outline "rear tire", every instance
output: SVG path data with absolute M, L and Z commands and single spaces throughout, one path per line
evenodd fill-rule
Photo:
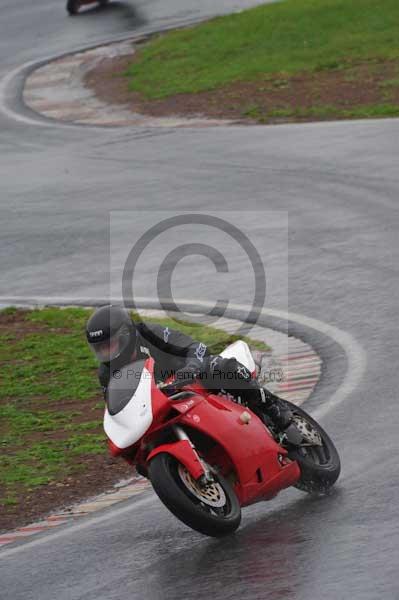
M 301 408 L 287 401 L 280 400 L 293 412 L 294 416 L 297 415 L 307 421 L 320 436 L 323 443 L 322 446 L 313 446 L 302 448 L 295 448 L 289 451 L 289 458 L 297 461 L 301 471 L 301 477 L 295 487 L 307 493 L 326 493 L 332 487 L 339 477 L 341 468 L 339 455 L 331 439 L 320 425 L 309 415 Z
M 79 11 L 80 5 L 80 1 L 78 0 L 68 0 L 68 1 L 66 5 L 66 9 L 70 16 L 76 16 Z
M 180 520 L 193 529 L 207 536 L 219 537 L 233 533 L 239 527 L 241 520 L 241 509 L 236 494 L 228 482 L 218 474 L 214 475 L 216 481 L 221 487 L 224 493 L 226 502 L 223 507 L 215 509 L 200 501 L 189 489 L 184 483 L 179 473 L 179 462 L 172 456 L 166 453 L 162 453 L 155 456 L 149 464 L 149 477 L 156 494 L 169 510 Z M 180 468 L 185 468 L 180 464 Z

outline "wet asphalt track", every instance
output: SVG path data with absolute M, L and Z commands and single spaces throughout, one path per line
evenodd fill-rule
M 353 335 L 367 352 L 367 370 L 361 383 L 344 403 L 324 416 L 323 423 L 336 441 L 343 459 L 343 473 L 334 495 L 314 501 L 295 491 L 287 491 L 272 503 L 245 509 L 242 529 L 230 540 L 210 541 L 181 526 L 150 493 L 137 499 L 123 511 L 104 513 L 82 527 L 60 530 L 14 550 L 9 547 L 1 550 L 1 594 L 14 600 L 112 600 L 200 598 L 254 600 L 322 597 L 327 599 L 398 600 L 398 504 L 399 500 L 397 367 L 398 265 L 399 122 L 391 121 L 176 131 L 43 128 L 12 122 L 0 116 L 0 167 L 1 226 L 0 295 L 106 295 L 108 288 L 108 211 L 117 209 L 226 210 L 283 210 L 289 212 L 289 309 L 339 327 Z M 167 0 L 113 5 L 106 11 L 94 10 L 78 19 L 67 19 L 62 2 L 3 0 L 0 18 L 0 75 L 30 60 L 115 35 L 236 8 L 238 3 Z M 303 330 L 303 335 L 321 351 L 329 366 L 312 404 L 313 408 L 328 398 L 343 377 L 347 365 L 341 349 L 313 331 Z M 209 294 L 206 282 L 188 277 L 177 283 L 177 295 L 206 299 Z M 153 293 L 144 279 L 141 295 Z M 282 300 L 277 292 L 272 303 L 277 308 Z M 240 272 L 233 275 L 239 289 Z M 253 214 L 254 230 L 258 213 Z

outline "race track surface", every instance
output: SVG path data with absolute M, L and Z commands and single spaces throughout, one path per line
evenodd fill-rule
M 0 173 L 1 231 L 0 286 L 2 296 L 107 296 L 109 279 L 109 211 L 128 210 L 138 215 L 146 211 L 244 211 L 247 225 L 259 226 L 260 211 L 288 211 L 289 267 L 288 309 L 334 326 L 354 337 L 367 354 L 367 367 L 361 382 L 344 402 L 324 415 L 323 424 L 336 442 L 342 458 L 343 472 L 335 493 L 324 499 L 311 499 L 291 489 L 274 501 L 245 509 L 242 526 L 232 540 L 206 540 L 177 522 L 150 492 L 125 505 L 26 543 L 0 550 L 1 589 L 14 600 L 143 600 L 184 598 L 302 600 L 321 596 L 327 599 L 398 600 L 397 569 L 399 561 L 397 507 L 399 502 L 397 368 L 398 263 L 399 121 L 392 120 L 279 126 L 167 130 L 135 129 L 126 130 L 38 126 L 11 120 L 0 114 Z M 62 2 L 3 0 L 0 20 L 0 76 L 29 61 L 122 34 L 249 6 L 255 2 L 171 0 L 113 4 L 106 11 L 93 10 L 75 19 L 68 19 Z M 347 364 L 343 350 L 315 331 L 305 330 L 306 341 L 314 343 L 328 360 L 327 374 L 310 407 L 321 406 L 342 380 Z M 200 270 L 210 266 L 200 261 L 196 275 L 176 282 L 177 297 L 214 299 Z M 242 272 L 233 273 L 234 300 L 250 301 L 250 294 L 240 287 Z M 271 307 L 280 308 L 286 294 L 277 290 L 271 298 Z M 139 295 L 152 295 L 151 284 L 143 277 Z M 283 268 L 276 256 L 271 270 Z M 129 224 L 118 225 L 124 237 Z M 156 257 L 149 256 L 149 266 L 155 268 Z

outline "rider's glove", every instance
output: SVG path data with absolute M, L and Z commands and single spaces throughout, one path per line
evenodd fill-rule
M 198 366 L 191 364 L 187 364 L 186 366 L 176 371 L 172 382 L 162 387 L 162 391 L 168 396 L 172 395 L 178 391 L 182 387 L 182 383 L 186 382 L 186 383 L 194 381 L 196 377 L 200 374 L 200 370 Z
M 195 379 L 200 373 L 200 368 L 196 365 L 189 363 L 183 367 L 175 372 L 174 381 L 176 382 L 187 381 L 191 381 Z

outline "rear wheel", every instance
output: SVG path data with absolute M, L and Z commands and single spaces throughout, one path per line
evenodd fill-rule
M 320 425 L 309 415 L 302 409 L 287 401 L 281 401 L 292 411 L 295 424 L 302 434 L 304 442 L 301 446 L 290 449 L 289 457 L 298 462 L 301 472 L 301 477 L 296 486 L 300 490 L 310 493 L 324 493 L 328 491 L 338 478 L 340 473 L 340 461 L 338 453 L 331 439 Z
M 73 16 L 77 14 L 81 5 L 80 0 L 68 0 L 66 6 L 67 11 L 69 15 Z
M 149 476 L 154 489 L 161 500 L 170 511 L 179 519 L 187 525 L 205 535 L 216 537 L 230 534 L 238 528 L 241 520 L 241 509 L 236 494 L 228 482 L 218 474 L 214 474 L 214 482 L 206 486 L 200 486 L 192 477 L 186 468 L 172 456 L 166 453 L 160 453 L 152 459 L 149 466 Z

